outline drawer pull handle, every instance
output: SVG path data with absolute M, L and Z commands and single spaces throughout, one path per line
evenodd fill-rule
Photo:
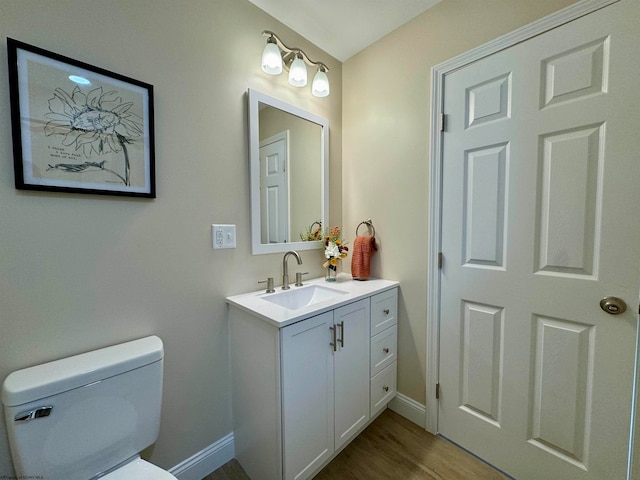
M 389 386 L 386 386 L 386 384 L 383 388 L 384 391 L 387 392 L 389 391 Z
M 390 348 L 385 347 L 384 349 L 383 347 L 383 352 L 386 354 L 388 354 L 390 350 L 388 349 Z
M 383 311 L 385 315 L 389 315 L 390 311 L 389 309 L 384 309 Z
M 332 347 L 334 352 L 336 352 L 337 348 L 336 333 L 336 328 L 332 326 L 328 328 L 331 332 L 331 337 L 332 341 L 329 345 Z
M 344 320 L 336 325 L 336 330 L 339 326 L 340 328 L 340 338 L 337 338 L 336 343 L 339 343 L 341 347 L 345 348 L 344 347 Z

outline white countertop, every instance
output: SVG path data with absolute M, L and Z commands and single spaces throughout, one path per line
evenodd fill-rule
M 295 310 L 291 310 L 265 300 L 264 298 L 282 291 L 280 287 L 276 287 L 276 293 L 267 294 L 264 290 L 226 297 L 227 303 L 232 307 L 236 307 L 279 328 L 318 314 L 322 313 L 386 290 L 397 287 L 399 283 L 395 281 L 374 278 L 364 281 L 353 280 L 350 275 L 340 274 L 335 282 L 326 282 L 324 277 L 304 281 L 304 286 L 311 285 L 316 285 L 346 292 L 346 293 L 325 301 L 317 303 Z M 291 285 L 291 289 L 304 288 Z

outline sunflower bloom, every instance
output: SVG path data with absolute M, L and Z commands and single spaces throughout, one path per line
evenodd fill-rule
M 126 145 L 132 143 L 133 139 L 143 134 L 140 117 L 130 111 L 133 102 L 124 102 L 115 91 L 104 92 L 101 86 L 85 94 L 76 86 L 70 94 L 60 88 L 55 89 L 53 98 L 49 99 L 49 112 L 45 114 L 49 121 L 44 128 L 45 136 L 57 135 L 63 137 L 61 141 L 62 145 L 75 148 L 76 151 L 81 151 L 88 160 L 94 154 L 123 153 L 125 166 L 123 175 L 115 173 L 126 185 L 130 185 L 129 172 L 130 168 L 128 153 Z M 81 171 L 77 168 L 73 170 L 65 167 L 66 164 L 59 164 L 51 167 L 69 171 Z

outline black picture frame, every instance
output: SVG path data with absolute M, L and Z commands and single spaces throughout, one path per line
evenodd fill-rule
M 9 38 L 7 40 L 12 131 L 16 189 L 24 190 L 47 191 L 156 198 L 155 175 L 153 87 L 149 84 Z

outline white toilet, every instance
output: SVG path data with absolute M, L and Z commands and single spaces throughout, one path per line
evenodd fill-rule
M 163 373 L 163 343 L 157 336 L 140 339 L 13 372 L 4 381 L 2 395 L 11 453 L 18 478 L 41 478 L 45 480 L 88 480 L 99 476 L 101 480 L 175 480 L 174 476 L 164 470 L 141 459 L 138 453 L 156 441 L 159 432 Z

